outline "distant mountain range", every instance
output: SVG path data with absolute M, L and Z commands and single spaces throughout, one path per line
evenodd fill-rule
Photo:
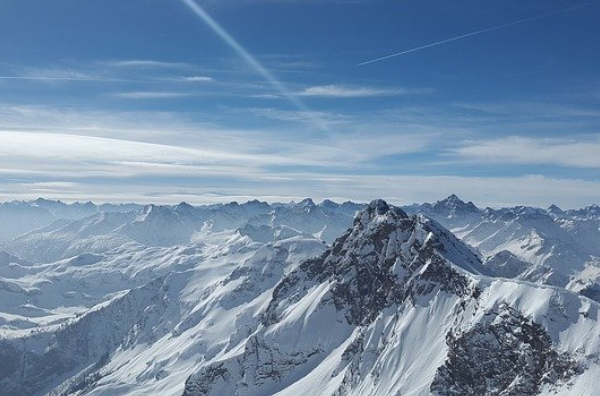
M 395 207 L 379 199 L 367 204 L 302 201 L 282 205 L 256 201 L 202 206 L 111 205 L 71 204 L 40 199 L 30 202 L 8 202 L 0 205 L 0 362 L 0 387 L 7 395 L 164 395 L 168 396 L 233 395 L 257 396 L 268 395 L 592 395 L 600 369 L 600 208 L 596 205 L 576 210 L 525 207 L 482 209 L 453 195 L 438 202 Z

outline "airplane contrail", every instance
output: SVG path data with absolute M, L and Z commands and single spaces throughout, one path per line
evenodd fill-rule
M 419 51 L 440 45 L 470 37 L 510 27 L 532 21 L 549 17 L 557 14 L 580 9 L 596 4 L 600 3 L 600 1 L 594 1 L 562 9 L 522 19 L 496 26 L 479 30 L 440 41 L 420 46 L 371 60 L 360 63 L 356 66 L 362 66 L 386 60 L 406 54 Z
M 213 18 L 201 7 L 197 4 L 195 0 L 180 0 L 185 4 L 216 34 L 253 69 L 259 74 L 277 91 L 299 110 L 306 113 L 307 118 L 311 118 L 314 123 L 321 129 L 327 129 L 324 122 L 311 112 L 306 105 L 269 71 L 251 54 Z

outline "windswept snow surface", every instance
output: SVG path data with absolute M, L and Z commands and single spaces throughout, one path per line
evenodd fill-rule
M 164 395 L 168 396 L 233 395 L 245 396 L 280 395 L 592 395 L 600 369 L 600 336 L 598 296 L 598 221 L 594 206 L 577 211 L 520 207 L 498 210 L 482 210 L 453 196 L 436 203 L 397 208 L 377 199 L 368 205 L 321 203 L 266 204 L 257 201 L 196 207 L 185 204 L 173 206 L 102 206 L 38 200 L 17 205 L 16 217 L 36 212 L 23 230 L 6 232 L 0 260 L 0 394 L 20 396 L 53 395 Z

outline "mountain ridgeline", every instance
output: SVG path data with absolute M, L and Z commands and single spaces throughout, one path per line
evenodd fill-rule
M 599 283 L 600 273 L 600 215 L 596 206 L 575 210 L 522 207 L 483 210 L 453 195 L 437 203 L 395 207 L 379 199 L 366 204 L 303 201 L 287 205 L 252 201 L 244 204 L 159 206 L 72 204 L 41 200 L 0 204 L 1 229 L 0 288 L 0 389 L 11 395 L 159 395 L 176 396 L 240 395 L 249 396 L 276 395 L 571 395 L 594 394 L 600 369 Z

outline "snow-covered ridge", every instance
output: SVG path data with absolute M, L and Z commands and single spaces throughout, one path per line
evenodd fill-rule
M 234 230 L 249 225 L 257 227 L 264 226 L 286 228 L 312 235 L 328 242 L 332 241 L 351 224 L 353 217 L 363 206 L 351 203 L 336 204 L 328 200 L 318 205 L 308 199 L 298 203 L 270 205 L 264 202 L 252 201 L 242 204 L 235 203 L 204 206 L 193 206 L 183 203 L 173 206 L 103 205 L 97 206 L 90 203 L 67 205 L 61 202 L 37 200 L 32 203 L 19 203 L 18 208 L 26 208 L 27 216 L 31 215 L 28 211 L 44 213 L 35 222 L 31 222 L 27 231 L 23 228 L 6 234 L 12 236 L 3 242 L 5 249 L 31 261 L 47 263 L 85 253 L 102 253 L 128 243 L 156 247 L 164 247 L 188 244 L 199 234 Z M 6 222 L 23 224 L 21 210 L 14 215 L 19 217 Z M 12 203 L 5 208 L 9 214 Z M 3 210 L 0 205 L 0 217 Z
M 497 275 L 569 288 L 576 291 L 599 289 L 600 239 L 600 219 L 596 216 L 597 204 L 578 210 L 563 210 L 552 204 L 548 209 L 521 206 L 497 209 L 487 208 L 480 210 L 471 203 L 465 203 L 454 195 L 435 204 L 414 205 L 407 208 L 412 213 L 422 213 L 436 220 L 449 229 L 464 242 L 479 252 L 491 269 L 497 271 Z
M 306 262 L 284 279 L 275 291 L 273 300 L 267 311 L 266 323 L 277 321 L 278 314 L 277 299 L 301 281 L 329 282 L 334 305 L 338 308 L 345 306 L 348 310 L 346 318 L 350 324 L 364 324 L 372 322 L 382 310 L 391 304 L 399 304 L 408 299 L 414 302 L 419 294 L 427 294 L 436 288 L 461 295 L 467 292 L 467 280 L 460 274 L 465 271 L 474 274 L 489 274 L 476 256 L 453 236 L 437 223 L 420 215 L 410 217 L 399 208 L 391 207 L 381 200 L 373 202 L 358 215 L 352 228 L 344 233 L 323 256 Z

